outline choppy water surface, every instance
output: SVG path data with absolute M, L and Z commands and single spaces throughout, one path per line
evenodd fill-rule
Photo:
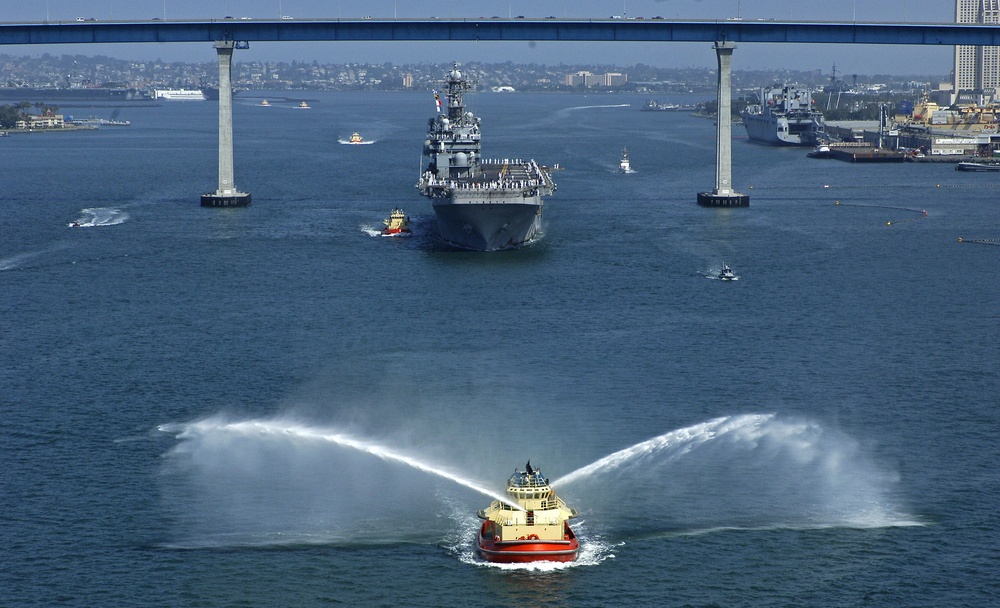
M 485 254 L 452 251 L 436 240 L 431 206 L 414 190 L 424 126 L 433 109 L 432 97 L 415 94 L 310 94 L 311 112 L 285 112 L 236 97 L 236 185 L 253 193 L 254 206 L 236 210 L 201 209 L 197 200 L 216 185 L 216 107 L 208 102 L 121 109 L 133 127 L 6 138 L 0 149 L 5 170 L 0 198 L 0 378 L 5 426 L 0 477 L 0 596 L 2 605 L 356 605 L 723 606 L 990 605 L 998 589 L 997 367 L 997 176 L 956 172 L 951 165 L 853 165 L 805 158 L 805 150 L 760 148 L 734 130 L 734 182 L 752 196 L 750 209 L 713 210 L 696 207 L 695 194 L 714 185 L 714 125 L 684 113 L 639 113 L 645 97 L 485 94 L 470 100 L 483 121 L 484 153 L 560 163 L 557 194 L 546 202 L 544 239 L 522 250 Z M 574 525 L 585 546 L 575 564 L 488 565 L 474 555 L 475 512 L 501 493 L 507 475 L 530 458 L 582 514 Z M 413 219 L 410 238 L 372 238 L 393 206 Z M 628 148 L 635 175 L 615 174 L 622 147 Z M 712 281 L 725 261 L 741 276 L 739 282 Z M 372 145 L 337 145 L 356 130 Z

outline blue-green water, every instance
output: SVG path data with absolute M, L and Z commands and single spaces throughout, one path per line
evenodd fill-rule
M 956 173 L 951 165 L 854 165 L 805 158 L 805 151 L 752 146 L 735 127 L 734 183 L 752 196 L 750 209 L 716 210 L 695 206 L 695 194 L 714 185 L 714 125 L 685 113 L 639 113 L 643 96 L 482 95 L 470 105 L 483 120 L 484 153 L 560 163 L 557 195 L 546 201 L 544 239 L 522 250 L 486 254 L 452 251 L 435 240 L 431 207 L 414 189 L 426 119 L 434 113 L 430 94 L 313 94 L 309 110 L 236 98 L 236 185 L 253 193 L 254 206 L 237 210 L 202 209 L 197 197 L 216 188 L 216 105 L 181 103 L 120 111 L 134 126 L 76 133 L 13 136 L 0 140 L 0 397 L 4 427 L 0 454 L 0 606 L 536 605 L 541 606 L 989 606 L 999 592 L 998 372 L 997 245 L 964 240 L 1000 238 L 996 175 Z M 598 463 L 556 489 L 575 508 L 584 555 L 572 566 L 498 567 L 480 562 L 471 549 L 477 511 L 491 501 L 468 484 L 500 492 L 507 476 L 530 457 L 553 481 Z M 370 236 L 396 205 L 415 220 L 412 238 Z M 737 283 L 710 279 L 725 261 L 742 277 Z M 354 130 L 376 143 L 366 146 L 337 145 Z M 614 173 L 624 146 L 637 174 Z M 111 109 L 63 109 L 65 113 L 110 115 Z

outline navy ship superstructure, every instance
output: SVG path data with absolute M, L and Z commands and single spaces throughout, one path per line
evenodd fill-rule
M 534 239 L 540 230 L 543 204 L 542 197 L 552 194 L 556 188 L 548 170 L 532 160 L 509 158 L 484 159 L 481 154 L 480 120 L 464 107 L 463 94 L 473 88 L 456 63 L 447 78 L 444 101 L 435 93 L 439 113 L 428 121 L 428 133 L 422 153 L 430 160 L 426 169 L 421 162 L 421 174 L 417 187 L 423 195 L 431 198 L 440 236 L 452 246 L 479 251 L 491 251 L 517 247 Z M 441 111 L 441 105 L 446 105 L 446 111 Z
M 759 103 L 747 105 L 741 116 L 749 138 L 753 141 L 774 145 L 805 145 L 814 146 L 829 139 L 826 133 L 823 115 L 815 106 L 811 91 L 785 85 L 760 89 Z

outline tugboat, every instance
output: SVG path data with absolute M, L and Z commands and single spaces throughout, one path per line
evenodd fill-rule
M 270 104 L 267 99 L 263 99 L 259 105 L 262 107 L 270 107 Z
M 718 275 L 718 280 L 731 281 L 735 281 L 739 279 L 728 265 L 724 263 L 722 269 Z
M 385 226 L 380 233 L 384 236 L 392 236 L 411 232 L 409 225 L 409 218 L 404 213 L 402 209 L 394 208 L 391 213 L 389 218 L 383 220 Z
M 354 132 L 350 137 L 349 142 L 351 144 L 360 144 L 364 143 L 362 136 L 358 132 Z
M 307 103 L 306 101 L 303 101 L 299 104 L 298 109 L 310 109 L 310 107 Z
M 625 174 L 629 174 L 634 173 L 630 166 L 627 149 L 623 149 L 621 162 L 620 160 L 619 172 Z
M 489 507 L 478 512 L 479 518 L 483 520 L 478 536 L 477 545 L 479 553 L 487 561 L 505 563 L 523 563 L 539 561 L 569 562 L 577 559 L 580 544 L 567 521 L 578 515 L 577 510 L 569 508 L 554 492 L 540 470 L 532 467 L 529 461 L 524 472 L 516 470 L 507 483 L 506 491 L 510 499 L 507 503 L 495 499 Z

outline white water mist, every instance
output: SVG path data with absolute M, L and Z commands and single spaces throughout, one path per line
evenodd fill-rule
M 381 542 L 433 540 L 445 529 L 436 518 L 441 494 L 461 493 L 463 488 L 484 496 L 506 501 L 506 497 L 450 469 L 372 441 L 360 439 L 337 429 L 281 419 L 235 421 L 213 418 L 190 423 L 163 425 L 159 430 L 175 434 L 180 443 L 165 456 L 164 495 L 167 508 L 176 518 L 181 543 L 214 545 L 328 542 Z
M 554 481 L 554 485 L 581 502 L 581 509 L 622 529 L 639 531 L 700 527 L 816 527 L 837 526 L 872 527 L 913 523 L 894 503 L 896 474 L 877 465 L 849 436 L 805 419 L 785 419 L 772 415 L 743 415 L 723 417 L 660 435 L 611 454 Z

